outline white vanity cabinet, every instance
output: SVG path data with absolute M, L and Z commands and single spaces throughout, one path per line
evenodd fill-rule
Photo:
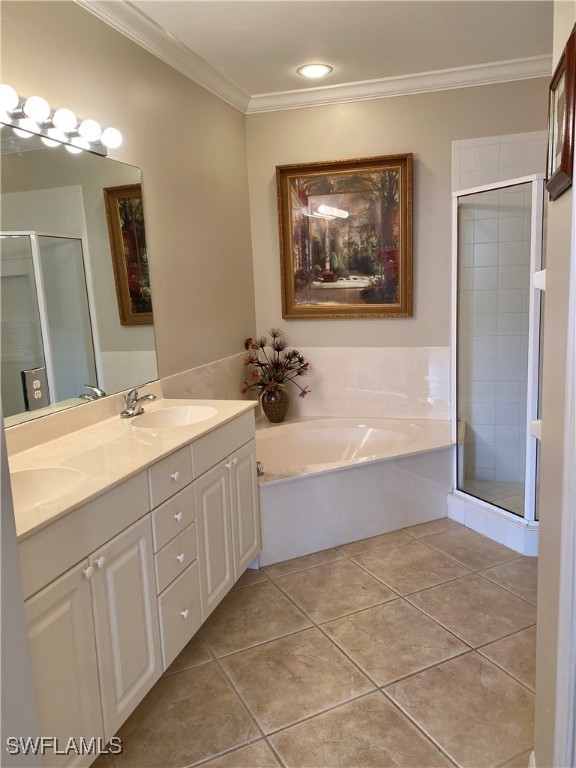
M 73 740 L 98 741 L 104 747 L 260 551 L 260 528 L 253 411 L 244 411 L 211 430 L 152 463 L 20 540 L 19 548 L 40 735 L 57 737 L 60 748 Z M 96 754 L 79 755 L 72 752 L 43 756 L 44 766 L 89 766 Z
M 154 534 L 156 585 L 158 597 L 158 610 L 162 643 L 163 670 L 167 668 L 190 640 L 202 624 L 195 497 L 192 482 L 192 453 L 189 445 L 149 468 L 150 493 L 153 503 L 164 502 L 151 511 Z
M 25 602 L 36 697 L 36 706 L 40 734 L 54 736 L 63 747 L 71 736 L 78 740 L 82 737 L 104 737 L 100 700 L 100 693 L 90 583 L 86 576 L 89 565 L 86 559 Z M 44 759 L 45 766 L 89 765 L 91 758 L 82 760 L 74 753 L 68 756 L 47 754 Z
M 161 675 L 160 644 L 153 566 L 152 534 L 146 473 L 141 473 L 21 542 L 20 553 L 26 595 L 35 592 L 25 601 L 40 735 L 59 737 L 58 746 L 63 750 L 70 738 L 101 739 L 101 747 L 108 741 Z M 42 760 L 45 766 L 85 766 L 94 761 L 94 755 L 48 753 Z M 61 573 L 70 560 L 77 560 L 79 555 L 89 555 L 53 581 L 54 573 Z
M 194 464 L 204 467 L 217 453 L 217 441 L 225 449 L 233 449 L 224 458 L 202 474 L 194 483 L 197 513 L 200 553 L 202 607 L 204 621 L 214 609 L 260 551 L 260 532 L 259 501 L 257 484 L 255 446 L 253 434 L 233 423 L 227 433 L 224 427 L 193 444 Z
M 91 579 L 99 676 L 105 739 L 109 740 L 161 675 L 159 626 L 154 583 L 151 518 L 147 515 L 90 556 L 89 561 L 92 572 Z

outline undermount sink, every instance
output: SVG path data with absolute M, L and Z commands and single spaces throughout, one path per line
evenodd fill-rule
M 82 482 L 84 474 L 78 470 L 62 467 L 48 467 L 16 471 L 11 473 L 11 483 L 15 509 L 22 509 L 28 508 L 51 501 L 70 491 Z
M 156 410 L 147 411 L 139 416 L 134 417 L 130 422 L 131 426 L 137 429 L 157 429 L 188 426 L 208 420 L 217 414 L 216 408 L 209 406 L 187 405 L 177 405 L 173 406 L 160 407 Z

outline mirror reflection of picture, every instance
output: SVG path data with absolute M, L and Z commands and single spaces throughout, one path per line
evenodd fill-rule
M 134 325 L 149 324 L 153 322 L 148 258 L 142 196 L 140 183 L 104 189 L 105 198 L 120 317 L 121 325 Z

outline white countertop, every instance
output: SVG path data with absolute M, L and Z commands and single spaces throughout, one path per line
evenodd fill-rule
M 255 408 L 256 401 L 182 399 L 178 400 L 161 400 L 145 404 L 145 413 L 153 412 L 169 405 L 212 406 L 218 413 L 207 420 L 184 426 L 143 429 L 138 427 L 138 417 L 123 420 L 117 415 L 36 446 L 9 455 L 10 474 L 47 468 L 44 478 L 48 477 L 48 486 L 43 494 L 45 500 L 30 506 L 19 503 L 18 492 L 14 493 L 14 508 L 17 536 L 20 541 L 83 504 L 135 475 L 165 456 L 219 427 L 238 416 Z M 81 479 L 72 488 L 64 488 L 57 474 L 51 484 L 49 469 L 77 470 Z M 34 481 L 26 478 L 25 483 Z

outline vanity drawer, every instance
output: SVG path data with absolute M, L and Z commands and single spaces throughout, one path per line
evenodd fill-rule
M 198 477 L 217 464 L 234 451 L 255 437 L 255 424 L 253 411 L 249 411 L 207 434 L 192 443 L 192 451 L 194 471 L 194 476 Z
M 148 469 L 151 506 L 156 507 L 170 497 L 192 482 L 192 458 L 189 445 L 159 461 Z
M 196 533 L 196 524 L 192 523 L 188 528 L 181 533 L 161 550 L 155 556 L 156 575 L 158 588 L 157 592 L 160 593 L 195 560 L 198 555 Z
M 164 671 L 169 666 L 201 626 L 202 622 L 200 595 L 199 568 L 197 559 L 184 572 L 170 587 L 163 592 L 158 599 L 159 609 Z
M 157 552 L 182 531 L 196 519 L 196 511 L 193 485 L 189 485 L 163 504 L 152 511 L 152 520 L 154 540 L 154 551 Z

